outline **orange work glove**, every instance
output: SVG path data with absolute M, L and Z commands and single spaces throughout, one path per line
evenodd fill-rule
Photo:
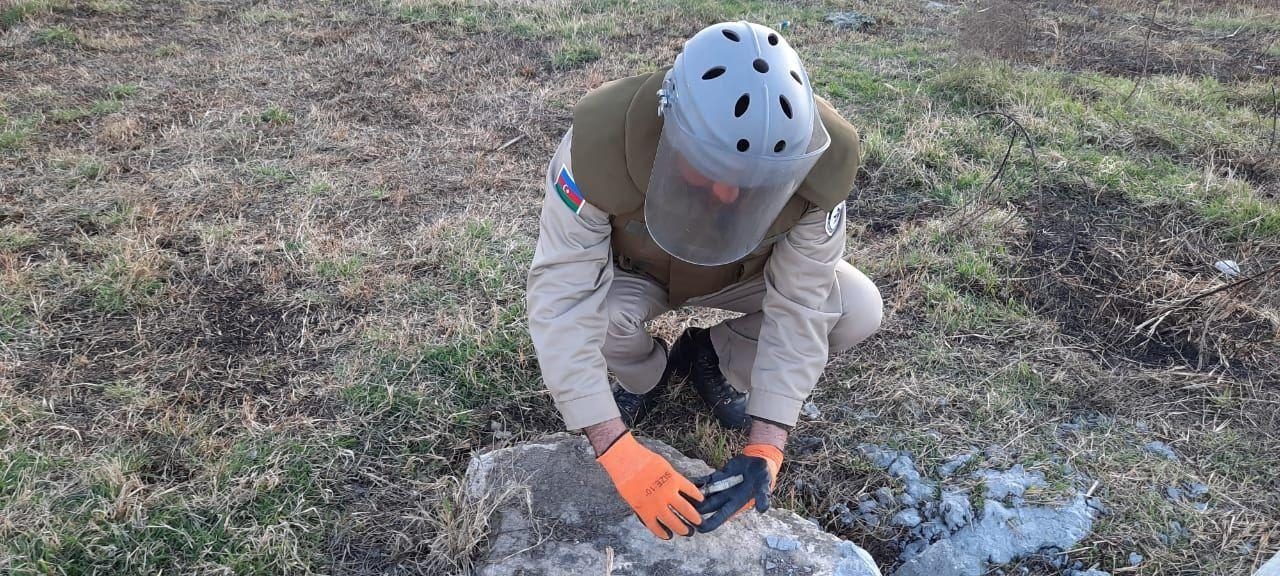
M 629 504 L 643 524 L 662 540 L 670 540 L 673 533 L 690 537 L 702 520 L 693 503 L 702 501 L 702 495 L 691 482 L 673 468 L 667 460 L 638 443 L 630 432 L 626 432 L 596 459 L 609 474 L 622 498 Z
M 769 444 L 750 444 L 744 448 L 742 454 L 732 459 L 720 470 L 707 477 L 699 479 L 695 484 L 708 491 L 707 498 L 696 507 L 699 513 L 710 516 L 697 528 L 701 532 L 710 532 L 745 510 L 754 507 L 759 512 L 766 512 L 769 506 L 768 497 L 776 485 L 776 479 L 783 460 L 782 450 Z

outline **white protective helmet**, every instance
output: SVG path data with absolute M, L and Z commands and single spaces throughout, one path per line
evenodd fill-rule
M 829 144 L 829 138 L 817 114 L 809 79 L 797 54 L 774 29 L 744 21 L 711 25 L 690 38 L 663 82 L 658 109 L 664 123 L 647 192 L 645 218 L 652 239 L 671 255 L 696 265 L 719 265 L 739 260 L 758 247 L 768 228 Z

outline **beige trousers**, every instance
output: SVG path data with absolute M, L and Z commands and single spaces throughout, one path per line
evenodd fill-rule
M 665 368 L 667 355 L 645 330 L 645 323 L 669 310 L 666 289 L 647 277 L 615 269 L 613 280 L 606 298 L 609 321 L 603 352 L 607 364 L 625 389 L 634 393 L 646 392 L 656 385 Z M 750 377 L 755 361 L 758 338 L 764 315 L 762 308 L 766 289 L 763 276 L 728 287 L 718 293 L 689 300 L 686 304 L 743 313 L 741 317 L 721 322 L 711 328 L 711 339 L 720 362 L 720 369 L 734 389 L 745 392 L 750 390 Z M 835 268 L 837 289 L 831 291 L 830 299 L 838 299 L 842 315 L 828 336 L 829 354 L 835 354 L 850 349 L 870 336 L 880 327 L 884 307 L 879 291 L 872 281 L 848 262 L 840 261 Z

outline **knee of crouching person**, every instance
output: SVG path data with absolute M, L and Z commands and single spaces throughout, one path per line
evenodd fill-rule
M 831 353 L 836 353 L 845 351 L 864 341 L 879 329 L 883 319 L 883 300 L 879 290 L 873 281 L 857 270 L 851 270 L 851 274 L 840 274 L 839 281 L 843 309 L 841 318 L 837 323 L 830 338 Z
M 608 313 L 608 334 L 615 336 L 629 336 L 643 329 L 644 319 L 640 317 L 635 312 L 623 309 L 610 309 Z

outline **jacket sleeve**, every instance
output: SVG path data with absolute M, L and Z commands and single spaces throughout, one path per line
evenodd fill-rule
M 562 167 L 571 170 L 569 152 L 572 135 L 571 129 L 563 139 L 548 169 L 537 245 L 527 283 L 527 305 L 530 330 L 544 381 L 568 429 L 578 429 L 620 416 L 611 392 L 602 350 L 607 328 L 606 297 L 612 278 L 609 217 L 604 212 L 584 202 L 576 213 L 561 197 L 553 183 Z
M 747 408 L 747 414 L 786 425 L 794 425 L 802 405 L 816 383 L 828 361 L 829 335 L 842 313 L 839 298 L 832 298 L 832 291 L 836 289 L 835 267 L 841 258 L 845 244 L 844 202 L 829 213 L 813 206 L 776 246 L 765 266 L 765 295 L 763 303 L 763 314 L 756 359 L 751 376 L 752 389 Z

